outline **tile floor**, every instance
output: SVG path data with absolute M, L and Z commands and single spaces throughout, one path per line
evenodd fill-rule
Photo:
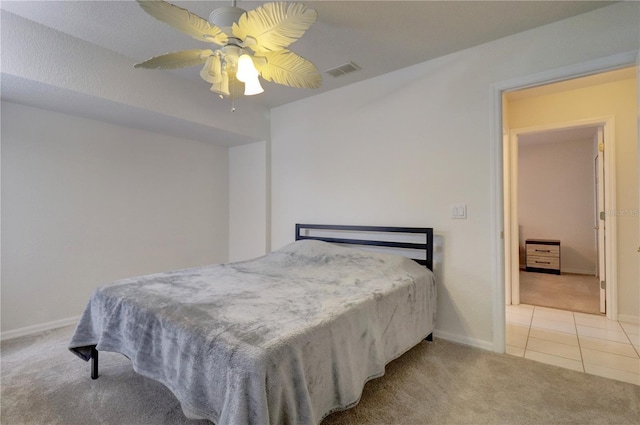
M 611 321 L 602 316 L 521 304 L 506 307 L 506 352 L 512 355 L 630 383 L 640 385 L 640 324 Z

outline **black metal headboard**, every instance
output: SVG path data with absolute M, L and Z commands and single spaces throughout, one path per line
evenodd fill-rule
M 414 258 L 407 255 L 415 261 L 433 271 L 433 228 L 401 227 L 369 226 L 333 225 L 305 224 L 296 224 L 296 240 L 319 240 L 334 243 L 374 246 L 412 250 L 419 250 L 425 252 L 424 258 Z M 383 233 L 388 234 L 421 234 L 425 235 L 425 243 L 399 241 L 364 239 L 335 237 L 311 236 L 302 234 L 306 230 L 315 230 L 345 232 L 352 234 L 356 234 L 360 232 L 363 234 Z

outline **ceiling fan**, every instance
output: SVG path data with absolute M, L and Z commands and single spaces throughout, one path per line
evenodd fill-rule
M 197 40 L 216 44 L 219 48 L 185 50 L 164 54 L 134 65 L 135 68 L 161 69 L 173 69 L 204 64 L 200 74 L 201 78 L 212 84 L 211 90 L 223 97 L 234 97 L 235 80 L 244 83 L 244 95 L 253 95 L 264 92 L 258 78 L 287 86 L 301 88 L 319 88 L 322 80 L 315 64 L 285 48 L 301 37 L 317 18 L 317 11 L 301 4 L 280 2 L 266 3 L 251 11 L 237 7 L 234 0 L 231 6 L 221 7 L 211 13 L 208 21 L 182 8 L 161 0 L 137 0 L 142 9 L 150 15 Z

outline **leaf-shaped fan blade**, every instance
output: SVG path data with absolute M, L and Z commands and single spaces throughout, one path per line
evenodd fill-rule
M 257 60 L 255 62 L 259 72 L 265 80 L 292 87 L 303 88 L 320 88 L 322 79 L 317 69 L 314 64 L 298 55 L 285 49 L 274 52 L 267 52 L 256 55 Z M 265 58 L 266 62 L 259 60 Z
M 206 20 L 186 10 L 161 0 L 155 0 L 149 1 L 141 0 L 137 0 L 142 9 L 155 18 L 192 37 L 199 41 L 212 42 L 223 46 L 227 41 L 227 35 L 223 33 L 221 29 L 214 25 L 212 25 Z
M 237 23 L 232 26 L 232 34 L 244 41 L 245 45 L 258 52 L 276 51 L 285 48 L 302 36 L 305 31 L 317 20 L 317 11 L 301 4 L 293 3 L 276 2 L 265 4 L 241 16 Z
M 192 50 L 179 51 L 166 54 L 155 57 L 143 62 L 135 64 L 133 68 L 164 69 L 173 69 L 192 66 L 196 66 L 206 62 L 207 58 L 213 54 L 213 51 L 209 50 L 194 49 Z

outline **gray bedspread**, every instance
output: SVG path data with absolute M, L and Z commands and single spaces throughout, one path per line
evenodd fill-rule
M 99 351 L 119 352 L 131 359 L 135 371 L 164 384 L 173 392 L 188 417 L 208 419 L 219 425 L 272 424 L 318 424 L 329 413 L 350 407 L 358 402 L 365 382 L 384 374 L 385 364 L 404 353 L 433 331 L 435 323 L 436 290 L 432 273 L 411 260 L 400 256 L 372 253 L 317 241 L 298 241 L 268 255 L 249 261 L 202 267 L 120 280 L 97 288 L 90 299 L 69 345 L 70 350 L 85 360 L 90 359 L 90 346 L 96 345 Z

